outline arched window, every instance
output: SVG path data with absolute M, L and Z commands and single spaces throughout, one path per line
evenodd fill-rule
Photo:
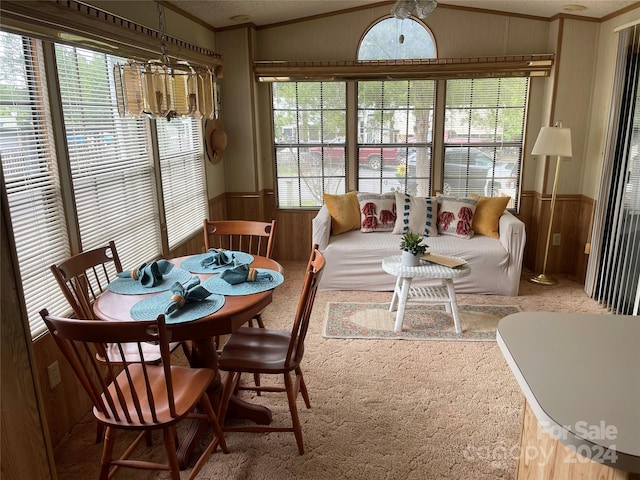
M 358 102 L 357 106 L 358 128 L 357 147 L 358 163 L 358 190 L 380 193 L 398 191 L 426 196 L 431 193 L 431 168 L 435 80 L 385 80 L 358 81 Z M 429 59 L 436 58 L 436 48 L 432 34 L 425 25 L 414 19 L 401 20 L 391 17 L 376 22 L 363 36 L 358 52 L 357 61 L 384 61 Z
M 357 60 L 388 60 L 411 59 L 424 59 L 437 58 L 435 42 L 430 30 L 422 23 L 411 18 L 402 20 L 391 17 L 377 22 L 366 32 L 361 41 L 357 56 Z

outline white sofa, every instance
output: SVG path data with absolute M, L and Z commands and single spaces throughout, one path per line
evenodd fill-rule
M 524 223 L 506 210 L 499 220 L 499 239 L 481 235 L 476 235 L 469 240 L 447 235 L 426 238 L 430 252 L 462 258 L 467 261 L 471 269 L 469 276 L 454 280 L 457 293 L 491 294 L 513 296 L 518 295 L 524 249 L 526 238 Z M 362 233 L 358 229 L 337 235 L 331 235 L 331 217 L 326 206 L 322 206 L 312 223 L 312 242 L 319 245 L 319 250 L 323 252 L 326 258 L 326 266 L 319 287 L 326 290 L 350 290 L 393 291 L 396 278 L 382 270 L 381 263 L 382 259 L 391 255 L 399 255 L 400 235 L 387 232 Z M 415 280 L 415 285 L 423 285 L 434 282 L 428 280 Z

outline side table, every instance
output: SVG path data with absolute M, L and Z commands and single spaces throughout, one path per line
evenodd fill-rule
M 397 306 L 397 311 L 394 330 L 399 333 L 402 329 L 406 305 L 408 301 L 427 303 L 444 303 L 446 311 L 452 315 L 456 333 L 462 333 L 456 300 L 453 279 L 468 276 L 470 272 L 470 268 L 467 264 L 454 268 L 426 262 L 422 265 L 415 267 L 403 266 L 401 259 L 401 254 L 383 258 L 382 267 L 384 271 L 397 277 L 389 311 L 394 311 Z M 436 279 L 441 280 L 441 285 L 418 287 L 410 287 L 414 278 Z

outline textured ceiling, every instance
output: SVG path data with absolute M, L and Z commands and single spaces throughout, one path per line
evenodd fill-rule
M 250 22 L 258 26 L 262 26 L 282 22 L 374 4 L 380 4 L 385 2 L 354 0 L 168 0 L 169 3 L 216 28 L 220 28 Z M 441 0 L 440 5 L 460 6 L 544 17 L 548 18 L 561 13 L 583 16 L 599 19 L 639 2 L 630 0 Z M 583 11 L 568 11 L 563 8 L 567 5 L 580 5 L 586 7 Z

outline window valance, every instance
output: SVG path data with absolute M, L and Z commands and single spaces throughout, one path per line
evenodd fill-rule
M 0 5 L 0 23 L 2 29 L 13 33 L 80 47 L 142 61 L 161 57 L 161 32 L 148 28 L 85 3 L 73 0 L 53 0 L 19 1 L 1 0 Z M 193 64 L 214 68 L 217 76 L 221 76 L 222 56 L 214 52 L 167 35 L 165 41 L 168 56 L 174 60 L 185 60 Z
M 491 78 L 496 77 L 540 77 L 549 76 L 554 60 L 554 54 L 507 56 L 413 60 L 360 61 L 346 62 L 311 62 L 257 61 L 253 63 L 254 74 L 257 81 L 263 82 L 294 81 L 375 80 L 412 79 Z

